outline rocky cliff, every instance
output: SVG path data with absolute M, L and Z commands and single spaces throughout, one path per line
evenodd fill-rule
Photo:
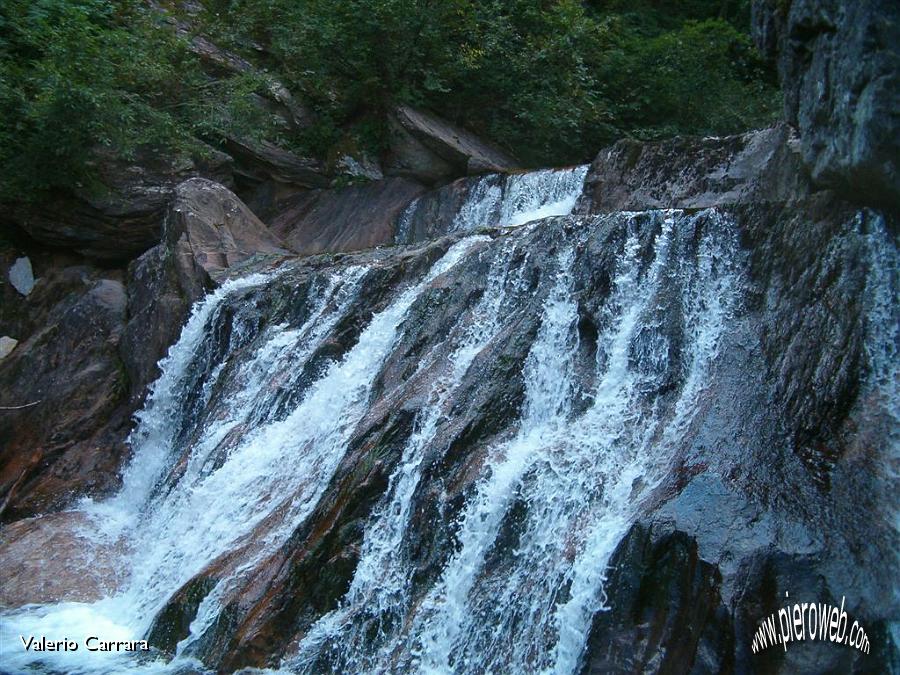
M 755 0 L 753 6 L 754 37 L 759 48 L 777 63 L 785 96 L 785 119 L 798 130 L 803 161 L 816 182 L 839 190 L 851 200 L 897 208 L 900 204 L 900 118 L 900 6 L 891 0 L 861 0 L 857 2 L 838 0 L 793 0 L 789 2 Z

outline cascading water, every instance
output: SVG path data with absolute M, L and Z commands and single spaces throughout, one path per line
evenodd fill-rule
M 598 341 L 595 387 L 590 392 L 578 392 L 573 368 L 578 348 L 578 309 L 572 274 L 577 244 L 557 254 L 537 336 L 524 365 L 527 394 L 516 436 L 490 451 L 493 456 L 488 474 L 479 483 L 456 524 L 457 547 L 436 584 L 415 603 L 408 562 L 397 554 L 413 496 L 408 488 L 404 503 L 397 503 L 397 491 L 374 516 L 367 533 L 394 532 L 397 536 L 366 544 L 350 590 L 339 609 L 321 619 L 301 643 L 299 656 L 287 664 L 312 673 L 323 666 L 339 672 L 575 672 L 592 615 L 602 606 L 602 572 L 629 523 L 641 493 L 657 480 L 690 414 L 727 319 L 738 299 L 736 236 L 726 218 L 714 217 L 716 230 L 703 239 L 693 267 L 671 252 L 697 231 L 697 222 L 678 214 L 659 214 L 660 228 L 651 265 L 642 269 L 635 219 L 627 221 L 628 235 L 617 268 L 614 290 L 606 305 L 607 329 Z M 664 406 L 647 395 L 668 369 L 666 336 L 654 324 L 652 315 L 677 310 L 673 303 L 685 308 L 685 373 L 679 396 Z M 431 437 L 443 403 L 439 397 L 425 413 L 427 434 Z M 573 413 L 577 393 L 592 401 L 585 412 Z M 472 333 L 467 333 L 455 355 L 472 349 Z M 455 358 L 448 367 L 456 374 L 471 361 Z M 508 265 L 508 245 L 494 265 Z M 672 283 L 680 287 L 680 293 L 662 298 Z M 495 287 L 499 275 L 493 274 L 487 288 L 502 296 Z M 423 435 L 411 437 L 420 456 Z M 674 242 L 677 219 L 682 235 Z
M 589 165 L 558 169 L 550 169 L 507 175 L 493 174 L 470 180 L 470 185 L 464 199 L 447 222 L 440 225 L 441 233 L 467 232 L 484 227 L 500 227 L 517 226 L 551 216 L 570 215 L 582 193 Z M 424 216 L 420 213 L 426 208 L 424 199 L 416 199 L 399 218 L 396 239 L 397 243 L 405 243 L 413 240 L 412 233 L 413 221 Z
M 13 672 L 170 672 L 219 666 L 207 658 L 211 637 L 235 620 L 230 600 L 258 582 L 257 572 L 307 530 L 321 503 L 341 501 L 329 492 L 368 432 L 401 407 L 412 419 L 393 449 L 380 447 L 369 462 L 390 467 L 372 506 L 362 517 L 351 570 L 334 603 L 292 624 L 280 668 L 287 672 L 578 672 L 594 615 L 607 606 L 604 585 L 612 554 L 683 448 L 715 372 L 723 341 L 743 307 L 747 263 L 733 219 L 711 208 L 693 213 L 662 211 L 556 218 L 458 241 L 432 263 L 419 272 L 401 252 L 391 269 L 363 256 L 301 273 L 290 267 L 228 282 L 198 305 L 165 361 L 131 440 L 135 452 L 120 493 L 107 501 L 81 504 L 87 540 L 111 547 L 126 578 L 113 593 L 93 603 L 66 602 L 28 606 L 3 614 L 2 643 L 11 645 L 22 635 L 104 635 L 106 639 L 135 640 L 152 634 L 175 596 L 199 578 L 209 581 L 172 653 L 5 652 L 2 667 Z M 490 176 L 480 180 L 455 218 L 453 230 L 516 224 L 571 211 L 585 177 L 583 168 L 509 176 L 501 190 Z M 871 337 L 875 386 L 896 391 L 895 332 L 877 330 L 895 319 L 895 251 L 874 232 L 871 237 Z M 508 418 L 496 412 L 485 376 L 492 362 L 503 361 L 522 385 Z M 457 455 L 458 421 L 468 415 L 474 420 L 465 429 L 491 427 Z M 425 540 L 443 542 L 439 555 L 427 557 Z M 456 292 L 460 311 L 449 315 L 443 303 Z
M 501 181 L 496 181 L 491 177 L 482 178 L 475 185 L 454 219 L 450 232 L 467 231 L 486 226 L 516 226 L 543 218 L 571 213 L 582 190 L 588 167 L 584 165 L 568 169 L 549 169 L 507 176 Z

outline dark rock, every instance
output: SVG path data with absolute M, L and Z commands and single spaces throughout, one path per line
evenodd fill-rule
M 244 179 L 258 183 L 269 180 L 313 188 L 327 187 L 331 181 L 327 175 L 323 163 L 315 159 L 300 157 L 267 141 L 256 142 L 244 139 L 230 138 L 225 141 L 225 148 L 238 162 L 236 173 Z
M 218 282 L 229 269 L 261 255 L 276 256 L 288 254 L 283 244 L 235 195 L 221 185 L 202 179 L 191 179 L 179 186 L 165 220 L 165 240 L 128 265 L 128 323 L 122 339 L 121 353 L 129 378 L 132 398 L 137 401 L 143 397 L 147 385 L 158 376 L 157 363 L 176 340 L 193 304 Z
M 399 106 L 389 118 L 390 143 L 391 151 L 386 170 L 389 175 L 407 176 L 428 183 L 432 183 L 464 175 L 509 171 L 518 167 L 517 161 L 501 150 L 480 139 L 475 135 L 433 115 L 407 106 Z
M 684 533 L 664 526 L 650 527 L 639 524 L 634 526 L 619 546 L 611 562 L 611 571 L 605 589 L 608 607 L 596 614 L 587 646 L 587 658 L 582 669 L 582 674 L 619 673 L 730 673 L 734 667 L 732 652 L 734 636 L 728 621 L 729 615 L 719 594 L 720 575 L 716 566 L 699 558 L 697 543 Z
M 756 0 L 753 7 L 755 40 L 762 51 L 777 61 L 784 94 L 786 119 L 799 130 L 802 158 L 816 183 L 839 190 L 850 201 L 900 208 L 900 80 L 900 5 L 893 0 L 796 0 L 789 3 L 777 3 L 773 0 Z
M 592 164 L 585 182 L 585 191 L 576 211 L 595 213 L 662 208 L 698 208 L 752 202 L 787 201 L 804 195 L 809 190 L 801 170 L 796 137 L 785 124 L 771 128 L 723 138 L 704 138 L 684 137 L 653 143 L 623 140 L 600 152 Z
M 304 255 L 326 252 L 346 252 L 394 243 L 395 221 L 404 208 L 425 190 L 421 184 L 402 178 L 393 179 L 334 189 L 301 192 L 279 204 L 278 213 L 269 221 L 273 231 L 280 235 L 293 250 Z
M 69 249 L 93 259 L 109 262 L 127 261 L 159 242 L 162 235 L 162 219 L 175 188 L 186 179 L 195 176 L 205 176 L 227 185 L 231 185 L 231 158 L 210 148 L 206 159 L 196 159 L 142 155 L 133 165 L 103 155 L 96 159 L 102 187 L 74 195 L 57 192 L 39 201 L 9 205 L 4 217 L 21 228 L 36 241 L 44 245 Z
M 21 323 L 18 347 L 0 362 L 0 407 L 11 408 L 0 411 L 0 510 L 5 521 L 65 507 L 79 495 L 103 495 L 118 486 L 118 469 L 126 454 L 124 439 L 128 432 L 130 411 L 126 405 L 127 383 L 117 351 L 125 322 L 126 294 L 119 275 L 84 266 L 47 271 L 24 302 L 29 321 Z

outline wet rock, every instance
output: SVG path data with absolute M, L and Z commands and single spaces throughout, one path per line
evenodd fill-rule
M 210 148 L 205 159 L 143 155 L 131 164 L 100 154 L 96 160 L 103 188 L 71 195 L 58 192 L 31 203 L 10 204 L 4 216 L 42 245 L 69 249 L 93 259 L 109 262 L 127 261 L 159 242 L 161 238 L 163 216 L 177 186 L 191 176 L 205 176 L 227 185 L 231 185 L 231 158 Z
M 744 301 L 730 321 L 718 364 L 704 384 L 691 424 L 682 430 L 667 478 L 642 499 L 634 526 L 615 552 L 605 588 L 610 609 L 595 615 L 583 664 L 584 672 L 818 672 L 831 669 L 864 670 L 864 656 L 842 647 L 797 644 L 793 653 L 751 654 L 750 643 L 760 620 L 781 606 L 785 591 L 822 603 L 853 596 L 851 611 L 865 623 L 882 664 L 891 650 L 885 631 L 892 601 L 882 592 L 895 573 L 888 490 L 876 447 L 885 427 L 863 442 L 858 431 L 870 405 L 860 394 L 866 371 L 858 335 L 863 320 L 853 305 L 863 292 L 857 270 L 873 222 L 858 221 L 853 209 L 825 193 L 807 201 L 737 204 L 726 209 L 741 231 L 747 274 Z M 318 618 L 336 608 L 352 579 L 368 525 L 387 487 L 441 364 L 447 361 L 443 340 L 485 289 L 485 262 L 477 249 L 455 271 L 435 281 L 411 309 L 405 330 L 374 383 L 369 411 L 355 430 L 347 453 L 316 507 L 285 544 L 228 594 L 220 620 L 196 643 L 199 657 L 227 670 L 247 666 L 270 666 L 287 656 Z M 543 252 L 519 269 L 515 307 L 522 317 L 492 341 L 453 395 L 437 441 L 422 458 L 422 482 L 412 499 L 403 555 L 409 556 L 413 607 L 434 584 L 457 544 L 454 533 L 462 508 L 485 471 L 488 450 L 510 434 L 522 406 L 521 369 L 537 330 L 535 319 L 547 294 L 548 257 L 585 226 L 591 232 L 578 247 L 574 287 L 579 299 L 580 362 L 595 363 L 616 256 L 625 235 L 622 216 L 595 219 L 557 218 L 530 229 L 522 250 Z M 420 251 L 386 250 L 379 263 L 399 271 L 372 280 L 365 292 L 391 297 L 388 288 L 406 278 L 401 255 L 413 259 Z M 637 213 L 629 222 L 640 234 L 637 255 L 648 265 L 661 217 Z M 517 534 L 513 512 L 489 553 L 486 567 L 509 565 Z M 682 385 L 683 373 L 676 367 L 646 393 L 659 403 Z M 322 651 L 315 669 L 341 670 L 340 644 Z M 644 317 L 675 335 L 682 329 L 677 309 L 673 313 Z M 376 634 L 384 618 L 375 611 L 352 617 L 356 627 Z M 825 328 L 816 315 L 833 313 L 827 347 L 808 346 Z M 684 233 L 675 248 L 679 260 L 691 260 L 695 235 Z M 192 606 L 186 586 L 166 611 L 178 617 Z M 698 231 L 719 226 L 715 212 L 696 215 Z M 686 346 L 673 339 L 667 356 L 674 364 L 685 357 Z M 659 301 L 676 308 L 681 301 L 664 289 Z M 223 566 L 218 562 L 200 577 L 218 578 Z M 351 254 L 333 263 L 339 267 L 360 262 Z M 632 367 L 654 368 L 635 352 Z M 853 518 L 856 505 L 864 505 L 869 518 Z M 833 448 L 818 457 L 818 442 Z M 815 426 L 817 442 L 811 444 L 809 431 Z
M 389 175 L 407 176 L 428 183 L 432 183 L 463 175 L 472 175 L 490 172 L 509 171 L 517 168 L 518 164 L 514 158 L 471 133 L 433 115 L 407 106 L 399 106 L 389 118 L 389 137 L 391 152 L 386 168 Z
M 799 130 L 803 162 L 817 184 L 838 189 L 848 200 L 899 208 L 900 202 L 900 125 L 896 112 L 900 107 L 900 8 L 894 0 L 798 0 L 788 3 L 777 3 L 773 0 L 756 0 L 753 5 L 753 33 L 758 46 L 777 62 L 785 100 L 785 118 Z
M 5 572 L 0 579 L 0 607 L 13 608 L 32 603 L 93 602 L 114 593 L 125 578 L 121 559 L 126 549 L 125 543 L 98 543 L 92 536 L 92 524 L 84 514 L 76 512 L 63 512 L 22 520 L 5 525 L 0 535 L 0 562 Z
M 157 364 L 178 337 L 189 314 L 191 304 L 202 296 L 206 289 L 204 285 L 189 277 L 183 281 L 178 275 L 174 252 L 164 244 L 158 244 L 130 264 L 127 271 L 128 307 L 128 320 L 120 346 L 120 354 L 128 376 L 130 395 L 133 401 L 142 401 L 148 385 L 160 375 Z
M 576 212 L 602 213 L 615 211 L 663 208 L 703 208 L 737 203 L 783 201 L 801 197 L 809 191 L 800 166 L 799 150 L 796 137 L 787 125 L 779 125 L 771 128 L 723 138 L 702 138 L 684 137 L 652 143 L 623 140 L 600 152 L 592 164 L 585 182 L 585 192 Z
M 23 257 L 17 259 L 9 270 L 8 274 L 10 282 L 15 289 L 22 295 L 27 297 L 33 288 L 35 282 L 30 259 L 27 257 Z
M 734 637 L 727 620 L 729 615 L 719 595 L 719 573 L 715 565 L 701 559 L 695 542 L 682 532 L 663 527 L 648 527 L 639 524 L 633 527 L 617 549 L 606 586 L 607 608 L 596 614 L 587 645 L 587 655 L 581 672 L 585 674 L 667 672 L 719 673 L 732 671 L 734 667 L 732 652 Z
M 9 408 L 0 411 L 0 510 L 5 521 L 65 507 L 80 495 L 103 495 L 118 485 L 118 469 L 126 454 L 124 440 L 129 428 L 130 409 L 125 405 L 127 384 L 117 350 L 124 326 L 126 293 L 120 277 L 95 268 L 84 266 L 50 270 L 27 299 L 31 332 L 20 335 L 18 347 L 0 362 L 0 407 Z
M 395 238 L 397 243 L 406 244 L 424 241 L 445 235 L 451 230 L 456 217 L 479 183 L 486 180 L 486 187 L 501 190 L 503 182 L 501 175 L 496 176 L 460 178 L 438 189 L 430 191 L 417 199 L 408 209 L 404 210 L 398 219 Z
M 291 249 L 303 255 L 327 252 L 346 252 L 394 243 L 395 221 L 402 210 L 416 197 L 425 191 L 421 184 L 402 178 L 393 179 L 329 190 L 318 190 L 301 192 L 279 204 L 278 212 L 270 221 L 271 229 L 282 237 Z

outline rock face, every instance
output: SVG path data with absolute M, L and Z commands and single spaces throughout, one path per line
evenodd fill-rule
M 193 161 L 186 158 L 143 157 L 138 163 L 131 165 L 109 159 L 100 160 L 102 192 L 72 196 L 60 194 L 33 204 L 12 204 L 4 215 L 41 244 L 73 250 L 89 258 L 106 262 L 127 261 L 160 241 L 162 218 L 177 186 L 189 177 L 201 175 L 231 186 L 232 158 L 209 148 L 209 159 Z
M 395 221 L 406 206 L 426 189 L 421 184 L 402 178 L 391 179 L 330 190 L 320 190 L 300 192 L 278 205 L 278 212 L 270 221 L 271 229 L 281 236 L 292 250 L 303 255 L 327 252 L 347 252 L 393 243 L 395 234 Z
M 131 414 L 158 373 L 155 365 L 178 336 L 192 304 L 215 286 L 230 269 L 261 257 L 278 257 L 287 253 L 281 242 L 225 186 L 203 179 L 191 179 L 171 190 L 172 203 L 166 215 L 164 240 L 129 265 L 127 291 L 120 272 L 75 264 L 71 257 L 43 262 L 42 275 L 26 298 L 4 285 L 0 331 L 13 335 L 18 342 L 0 362 L 0 484 L 0 512 L 6 521 L 65 507 L 82 495 L 103 495 L 118 486 L 120 465 L 127 456 L 125 439 L 131 427 Z
M 118 469 L 126 453 L 124 441 L 130 425 L 126 401 L 127 384 L 117 350 L 125 326 L 126 296 L 121 278 L 90 266 L 76 266 L 53 270 L 41 278 L 28 298 L 21 300 L 26 319 L 17 325 L 17 347 L 0 364 L 0 421 L 0 509 L 6 521 L 67 506 L 73 498 L 83 494 L 103 495 L 118 485 Z
M 886 633 L 896 602 L 887 593 L 898 570 L 893 516 L 890 397 L 897 395 L 889 358 L 895 340 L 896 244 L 884 219 L 819 193 L 786 202 L 741 202 L 689 212 L 566 216 L 473 240 L 454 266 L 424 286 L 415 285 L 455 239 L 409 249 L 388 249 L 330 259 L 313 256 L 286 268 L 274 282 L 237 291 L 219 306 L 189 374 L 199 382 L 218 377 L 210 399 L 178 420 L 184 439 L 194 439 L 245 394 L 244 368 L 227 359 L 265 358 L 266 384 L 254 392 L 252 409 L 269 412 L 237 424 L 205 460 L 226 472 L 255 456 L 246 424 L 267 438 L 293 439 L 289 472 L 270 462 L 271 490 L 306 466 L 318 478 L 291 483 L 295 491 L 174 593 L 149 632 L 157 647 L 168 650 L 191 634 L 190 653 L 221 670 L 286 664 L 311 671 L 348 671 L 384 663 L 401 670 L 413 667 L 432 626 L 449 633 L 470 664 L 448 661 L 464 672 L 561 657 L 582 672 L 869 672 L 887 667 L 896 654 Z M 785 593 L 800 600 L 840 604 L 867 629 L 873 653 L 814 642 L 752 654 L 751 641 L 760 621 L 785 604 Z M 569 656 L 518 650 L 523 634 L 558 637 L 542 593 L 575 601 L 566 590 L 595 574 L 605 577 L 606 612 L 589 603 L 585 650 Z M 529 414 L 536 392 L 565 399 L 563 427 L 538 427 L 553 440 L 517 446 Z M 593 549 L 580 521 L 619 498 L 634 506 L 624 524 L 611 516 L 598 533 L 623 528 L 619 545 Z M 380 321 L 403 296 L 417 293 L 380 365 L 363 366 L 386 346 L 389 325 Z M 641 317 L 631 328 L 610 316 L 629 280 L 628 260 L 638 266 L 628 307 L 639 305 Z M 635 442 L 645 443 L 662 473 L 620 471 L 613 458 L 633 457 Z M 189 632 L 203 598 L 215 588 L 221 609 L 200 635 Z M 303 325 L 321 329 L 289 353 L 262 349 L 285 331 L 304 336 Z M 329 422 L 313 412 L 325 394 L 347 435 L 333 446 Z M 488 331 L 470 365 L 453 376 L 470 331 Z M 346 406 L 340 371 L 352 372 L 365 407 Z M 739 298 L 719 321 L 692 323 L 732 294 Z M 698 345 L 715 346 L 716 357 L 694 383 Z M 183 477 L 176 467 L 165 481 L 175 509 Z M 304 516 L 285 521 L 287 504 L 309 504 Z M 546 362 L 553 373 L 542 390 L 533 369 Z M 326 479 L 318 473 L 333 451 L 340 459 Z M 630 414 L 640 418 L 634 437 L 622 435 Z M 619 367 L 614 345 L 621 329 L 627 334 Z M 416 476 L 415 489 L 402 494 L 403 476 Z M 493 651 L 481 648 L 499 634 L 507 637 Z M 556 317 L 573 332 L 548 332 Z M 454 605 L 454 583 L 465 587 L 465 599 Z M 369 269 L 364 282 L 352 287 L 358 269 Z M 484 314 L 496 299 L 497 325 Z M 572 390 L 550 386 L 571 376 Z M 646 439 L 662 409 L 664 424 Z M 601 482 L 592 472 L 612 461 Z M 579 452 L 598 443 L 579 465 Z M 632 411 L 620 421 L 616 405 Z
M 592 164 L 585 182 L 584 196 L 577 208 L 578 212 L 605 212 L 659 208 L 703 208 L 741 202 L 781 202 L 801 196 L 809 191 L 801 166 L 797 137 L 786 124 L 768 129 L 724 138 L 683 138 L 653 143 L 624 140 L 599 153 Z
M 326 187 L 331 183 L 323 164 L 317 160 L 298 156 L 269 142 L 254 142 L 238 139 L 227 139 L 225 146 L 229 153 L 240 161 L 236 173 L 245 180 L 258 183 L 269 180 L 312 188 Z
M 280 256 L 289 253 L 282 242 L 232 193 L 223 186 L 204 179 L 190 179 L 179 186 L 166 216 L 164 241 L 135 260 L 128 268 L 128 321 L 122 341 L 121 354 L 129 377 L 132 399 L 142 399 L 148 384 L 158 376 L 157 363 L 177 337 L 192 305 L 217 283 L 228 270 L 259 256 Z
M 389 118 L 391 156 L 387 164 L 387 174 L 405 176 L 429 183 L 433 183 L 462 175 L 514 170 L 518 165 L 515 159 L 469 132 L 428 113 L 405 106 L 399 106 Z
M 818 183 L 838 189 L 849 199 L 899 208 L 900 200 L 900 123 L 897 113 L 900 103 L 900 6 L 892 0 L 798 0 L 779 4 L 773 0 L 754 0 L 754 35 L 758 46 L 777 61 L 785 98 L 785 118 L 799 130 L 803 162 Z

